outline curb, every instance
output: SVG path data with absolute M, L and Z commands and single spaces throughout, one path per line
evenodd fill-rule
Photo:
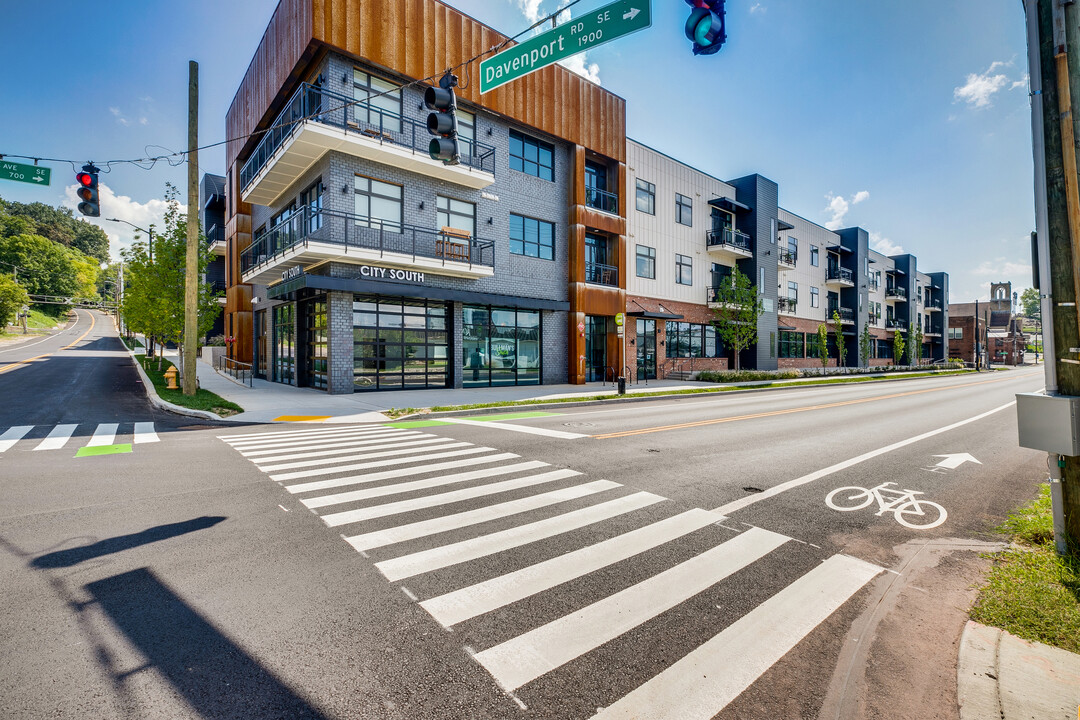
M 999 689 L 999 675 L 998 656 L 1002 633 L 1000 629 L 987 626 L 968 620 L 961 636 L 957 667 L 957 696 L 961 720 L 978 720 L 1003 717 Z
M 134 351 L 128 349 L 128 353 L 140 376 L 149 400 L 154 407 L 176 414 L 203 419 L 227 422 L 227 419 L 211 412 L 181 407 L 160 398 L 152 382 L 142 368 L 140 363 L 136 360 Z

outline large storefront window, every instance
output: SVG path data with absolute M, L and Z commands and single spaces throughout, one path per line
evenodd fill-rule
M 799 332 L 779 331 L 779 357 L 784 358 L 804 358 L 804 334 Z
M 325 298 L 309 302 L 306 307 L 307 363 L 308 385 L 313 388 L 326 389 L 328 380 L 328 349 L 327 304 Z
M 722 357 L 723 348 L 715 329 L 711 326 L 681 322 L 667 321 L 666 326 L 666 357 L 670 358 L 679 357 L 704 357 L 713 358 Z
M 272 361 L 273 381 L 284 383 L 293 384 L 295 376 L 295 306 L 292 302 L 273 307 L 273 356 Z
M 354 365 L 354 390 L 392 390 L 448 387 L 448 360 L 447 307 L 445 303 L 415 299 L 356 295 L 353 305 Z
M 466 305 L 463 309 L 462 368 L 463 385 L 467 387 L 541 384 L 541 329 L 540 312 Z

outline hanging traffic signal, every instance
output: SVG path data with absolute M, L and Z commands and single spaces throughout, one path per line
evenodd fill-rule
M 440 160 L 449 165 L 460 164 L 460 154 L 457 137 L 456 100 L 453 88 L 457 85 L 457 76 L 448 73 L 440 79 L 439 87 L 428 87 L 425 92 L 424 99 L 425 106 L 432 111 L 427 118 L 428 131 L 435 136 L 429 144 L 429 153 L 432 159 Z
M 83 172 L 76 173 L 76 179 L 79 186 L 76 193 L 81 201 L 77 208 L 82 215 L 94 217 L 100 216 L 100 209 L 98 185 L 98 176 L 99 168 L 95 167 L 91 162 L 82 167 Z
M 696 55 L 702 54 L 707 55 L 717 52 L 726 40 L 725 15 L 725 0 L 685 0 L 693 8 L 685 26 L 685 35 L 694 43 L 692 52 Z

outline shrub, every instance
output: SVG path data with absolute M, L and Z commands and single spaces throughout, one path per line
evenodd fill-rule
M 769 381 L 798 378 L 801 374 L 796 370 L 758 371 L 752 370 L 740 370 L 738 371 L 702 371 L 697 374 L 696 379 L 700 381 L 722 383 L 757 381 Z

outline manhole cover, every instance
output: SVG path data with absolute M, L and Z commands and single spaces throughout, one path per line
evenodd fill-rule
M 590 422 L 584 422 L 572 421 L 563 423 L 563 426 L 567 427 L 578 428 L 595 427 L 595 424 Z

